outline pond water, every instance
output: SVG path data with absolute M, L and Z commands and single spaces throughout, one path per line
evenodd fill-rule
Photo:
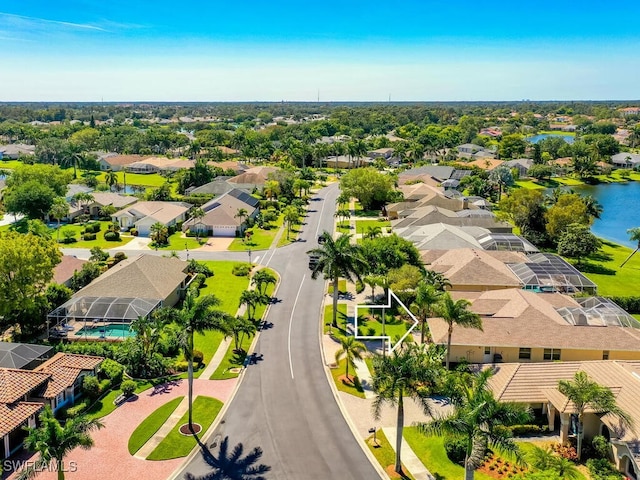
M 627 229 L 640 226 L 640 182 L 627 182 L 625 183 L 618 183 L 591 185 L 584 185 L 572 187 L 575 191 L 584 195 L 591 195 L 603 206 L 603 213 L 601 219 L 596 219 L 592 227 L 593 233 L 598 236 L 632 248 L 637 247 L 636 243 L 629 240 Z
M 551 134 L 540 134 L 525 138 L 529 143 L 537 143 L 546 138 L 554 137 L 558 137 L 563 139 L 566 143 L 573 144 L 575 141 L 575 136 L 561 133 L 555 133 Z

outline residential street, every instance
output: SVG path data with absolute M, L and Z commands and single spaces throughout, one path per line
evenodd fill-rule
M 271 467 L 269 479 L 372 479 L 380 477 L 354 438 L 336 403 L 324 372 L 320 349 L 318 319 L 324 293 L 324 280 L 311 281 L 306 251 L 316 246 L 317 235 L 323 231 L 332 229 L 338 187 L 334 184 L 322 190 L 310 204 L 310 212 L 299 241 L 289 246 L 271 252 L 258 261 L 278 270 L 282 279 L 277 295 L 279 302 L 271 307 L 267 319 L 274 326 L 261 332 L 256 351 L 263 359 L 248 367 L 238 393 L 218 428 L 205 443 L 210 446 L 228 435 L 230 447 L 242 442 L 245 455 L 255 447 L 261 447 L 264 452 L 261 462 Z M 184 472 L 203 474 L 211 471 L 199 453 L 175 478 L 181 478 Z M 229 254 L 217 253 L 216 258 L 229 258 Z M 212 453 L 217 454 L 217 449 L 212 447 Z

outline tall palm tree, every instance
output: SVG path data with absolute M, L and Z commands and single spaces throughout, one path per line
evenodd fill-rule
M 416 316 L 421 328 L 421 343 L 424 344 L 426 331 L 427 320 L 432 317 L 434 308 L 439 302 L 441 298 L 442 292 L 438 290 L 433 286 L 422 280 L 418 285 L 415 291 L 416 297 L 411 307 L 411 310 Z
M 205 214 L 204 210 L 200 207 L 195 207 L 192 211 L 191 215 L 194 220 L 194 224 L 196 231 L 196 239 L 199 243 L 200 237 L 200 227 L 202 223 L 202 219 L 204 218 Z
M 247 210 L 243 208 L 239 208 L 234 216 L 235 218 L 239 218 L 241 223 L 240 226 L 240 234 L 242 235 L 243 231 L 244 219 L 246 219 L 248 215 L 248 214 Z
M 423 345 L 408 344 L 400 348 L 395 349 L 391 355 L 377 356 L 373 358 L 372 388 L 377 393 L 372 405 L 374 418 L 379 419 L 383 405 L 387 404 L 397 408 L 396 423 L 396 446 L 395 469 L 396 473 L 402 473 L 401 455 L 404 421 L 404 397 L 413 399 L 421 408 L 425 414 L 431 414 L 429 396 L 432 392 L 432 387 L 436 381 L 442 369 L 442 352 L 434 344 L 427 347 Z
M 254 320 L 256 308 L 260 305 L 264 305 L 268 303 L 269 298 L 257 290 L 244 290 L 241 294 L 239 301 L 239 305 L 246 305 L 247 316 L 250 320 Z
M 150 236 L 153 242 L 155 243 L 156 247 L 166 244 L 168 240 L 168 228 L 162 222 L 157 222 L 150 226 Z
M 270 466 L 262 464 L 256 465 L 263 453 L 262 449 L 259 447 L 254 448 L 250 453 L 243 458 L 243 454 L 244 448 L 242 443 L 237 444 L 229 455 L 228 451 L 228 437 L 225 437 L 220 444 L 220 450 L 216 457 L 204 445 L 202 451 L 204 460 L 213 470 L 212 472 L 199 477 L 197 477 L 190 473 L 185 473 L 184 480 L 267 480 L 263 475 L 271 470 Z
M 340 349 L 336 351 L 335 356 L 336 363 L 339 363 L 344 356 L 346 363 L 346 369 L 345 374 L 348 381 L 349 379 L 349 367 L 352 366 L 355 372 L 355 360 L 362 360 L 362 354 L 367 350 L 365 345 L 361 342 L 357 341 L 354 336 L 339 336 Z
M 73 195 L 72 199 L 80 205 L 80 207 L 84 209 L 87 206 L 94 201 L 94 197 L 91 193 L 85 192 L 80 192 L 74 195 Z
M 451 350 L 451 342 L 454 325 L 460 326 L 466 328 L 474 328 L 482 331 L 482 324 L 480 316 L 468 310 L 470 302 L 464 299 L 454 301 L 449 293 L 445 292 L 442 297 L 441 302 L 437 309 L 438 313 L 448 325 L 447 351 L 446 356 L 446 369 L 449 370 Z
M 350 244 L 351 235 L 342 235 L 335 241 L 329 232 L 325 231 L 321 236 L 325 242 L 320 246 L 307 252 L 307 254 L 314 256 L 318 259 L 313 268 L 312 274 L 312 278 L 315 279 L 322 273 L 326 279 L 330 279 L 333 284 L 333 305 L 332 326 L 337 327 L 338 293 L 339 289 L 338 282 L 341 277 L 351 281 L 356 280 L 360 280 L 362 273 L 366 271 L 367 265 L 361 254 L 359 246 Z
M 56 467 L 58 480 L 64 480 L 65 469 L 63 465 L 64 458 L 73 450 L 78 447 L 88 450 L 95 444 L 89 433 L 105 426 L 97 419 L 91 419 L 84 415 L 68 418 L 63 425 L 56 419 L 48 404 L 39 415 L 40 426 L 35 428 L 27 428 L 28 434 L 24 442 L 25 447 L 29 450 L 39 453 L 41 458 L 20 473 L 18 480 L 34 479 L 41 470 L 52 465 Z
M 451 288 L 452 286 L 450 282 L 443 273 L 430 270 L 426 270 L 425 273 L 424 279 L 427 284 L 434 286 L 437 290 L 441 291 L 445 291 L 447 288 Z
M 193 432 L 192 419 L 193 385 L 193 365 L 194 337 L 195 333 L 203 334 L 207 330 L 216 330 L 227 334 L 226 320 L 230 317 L 225 313 L 212 307 L 220 305 L 220 300 L 213 295 L 206 295 L 197 299 L 192 291 L 188 289 L 181 309 L 166 307 L 158 314 L 176 322 L 181 329 L 182 334 L 180 340 L 184 355 L 188 363 L 188 426 Z
M 50 215 L 57 220 L 57 230 L 56 241 L 59 242 L 60 228 L 61 219 L 65 217 L 69 214 L 70 208 L 69 204 L 61 197 L 56 197 L 49 211 Z
M 286 224 L 287 232 L 287 241 L 290 237 L 290 233 L 292 229 L 294 224 L 298 222 L 300 218 L 300 214 L 298 208 L 294 205 L 289 205 L 283 209 L 284 223 Z
M 560 380 L 558 384 L 558 391 L 564 395 L 574 404 L 575 412 L 578 416 L 577 449 L 578 460 L 581 458 L 583 437 L 584 415 L 587 409 L 591 410 L 601 417 L 605 415 L 612 415 L 616 417 L 626 426 L 632 427 L 632 420 L 630 416 L 616 404 L 616 399 L 612 391 L 608 388 L 600 385 L 589 378 L 586 372 L 582 371 L 575 372 L 574 380 Z
M 507 430 L 501 427 L 525 423 L 530 420 L 531 416 L 527 408 L 521 404 L 503 403 L 497 401 L 488 385 L 488 380 L 491 375 L 491 370 L 485 370 L 478 374 L 457 374 L 455 381 L 449 382 L 453 387 L 450 397 L 453 410 L 449 413 L 434 419 L 430 422 L 418 424 L 418 430 L 427 435 L 455 435 L 463 438 L 466 443 L 466 454 L 464 463 L 465 471 L 465 480 L 473 480 L 476 469 L 483 463 L 487 447 L 491 447 L 515 457 L 519 461 L 523 461 L 518 448 Z
M 640 248 L 640 227 L 633 227 L 635 228 L 628 229 L 627 232 L 630 236 L 630 240 L 637 242 L 637 245 L 633 252 L 628 256 L 620 266 L 621 269 L 632 257 Z
M 234 344 L 234 352 L 243 352 L 242 344 L 245 334 L 249 337 L 253 336 L 256 333 L 257 329 L 256 325 L 249 318 L 239 317 L 230 317 L 226 323 L 227 335 L 233 336 Z
M 380 286 L 382 282 L 382 279 L 380 275 L 368 275 L 362 279 L 362 282 L 369 286 L 371 289 L 371 296 L 372 302 L 375 302 L 375 287 Z
M 260 269 L 253 275 L 252 279 L 252 283 L 255 287 L 262 295 L 266 295 L 266 292 L 269 285 L 275 285 L 277 281 L 276 277 L 266 269 Z

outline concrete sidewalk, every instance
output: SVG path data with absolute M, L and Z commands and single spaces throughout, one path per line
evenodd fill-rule
M 188 397 L 185 396 L 167 420 L 158 430 L 134 455 L 137 458 L 144 460 L 153 452 L 158 445 L 171 431 L 182 417 L 188 410 Z
M 435 480 L 435 478 L 420 460 L 403 437 L 401 447 L 401 461 L 404 466 L 416 480 Z M 396 437 L 397 429 L 394 427 L 383 427 L 383 431 L 395 453 Z

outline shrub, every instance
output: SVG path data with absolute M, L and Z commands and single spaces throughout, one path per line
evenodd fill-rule
M 640 296 L 633 296 L 617 297 L 613 296 L 608 298 L 628 312 L 632 314 L 640 313 Z
M 174 370 L 177 372 L 184 372 L 188 370 L 188 362 L 186 361 L 176 361 L 174 365 Z
M 118 232 L 108 231 L 104 233 L 104 239 L 107 241 L 118 241 L 120 240 L 120 236 Z
M 99 382 L 99 388 L 100 394 L 102 394 L 109 390 L 111 387 L 112 383 L 110 379 L 103 379 L 103 380 Z
M 115 361 L 111 359 L 107 358 L 102 362 L 101 367 L 101 372 L 109 379 L 110 379 L 113 385 L 119 385 L 122 381 L 124 369 L 122 365 Z
M 134 381 L 130 380 L 126 380 L 122 382 L 121 389 L 124 395 L 128 397 L 132 395 L 137 387 L 136 383 Z
M 194 274 L 202 274 L 206 277 L 210 277 L 214 275 L 214 272 L 205 264 L 192 259 L 189 263 L 187 267 L 187 273 Z
M 204 355 L 202 351 L 198 350 L 194 350 L 193 353 L 193 361 L 195 364 L 200 365 L 202 364 L 204 359 Z
M 452 436 L 444 438 L 444 447 L 448 458 L 454 463 L 462 465 L 464 462 L 466 455 L 466 441 L 461 437 L 457 437 Z
M 593 438 L 592 443 L 593 450 L 596 456 L 603 459 L 608 458 L 610 450 L 610 446 L 609 442 L 603 435 L 598 435 Z
M 561 444 L 559 443 L 552 446 L 553 451 L 560 456 L 569 460 L 576 461 L 578 458 L 576 448 L 571 445 L 567 444 Z
M 251 264 L 245 263 L 240 263 L 233 266 L 232 270 L 232 274 L 236 276 L 248 276 L 252 268 Z
M 129 233 L 133 236 L 138 236 L 138 232 L 136 228 L 131 228 L 129 231 Z
M 542 427 L 537 425 L 529 424 L 523 425 L 514 425 L 506 428 L 511 432 L 513 436 L 523 436 L 540 434 L 548 430 L 548 426 L 544 426 Z
M 88 397 L 93 400 L 99 397 L 100 393 L 100 385 L 98 379 L 94 376 L 85 376 L 83 380 L 82 387 L 83 393 Z
M 88 233 L 97 233 L 99 232 L 101 228 L 101 224 L 98 222 L 92 222 L 94 223 L 87 224 L 85 227 L 85 232 Z
M 86 399 L 72 407 L 67 408 L 65 413 L 66 417 L 74 417 L 82 413 L 90 406 L 90 402 Z
M 617 471 L 614 465 L 606 459 L 589 459 L 586 463 L 588 469 L 592 480 L 612 480 L 621 479 L 625 477 L 621 473 Z
M 96 239 L 96 234 L 94 233 L 85 233 L 83 236 L 83 240 L 86 241 L 91 241 Z

